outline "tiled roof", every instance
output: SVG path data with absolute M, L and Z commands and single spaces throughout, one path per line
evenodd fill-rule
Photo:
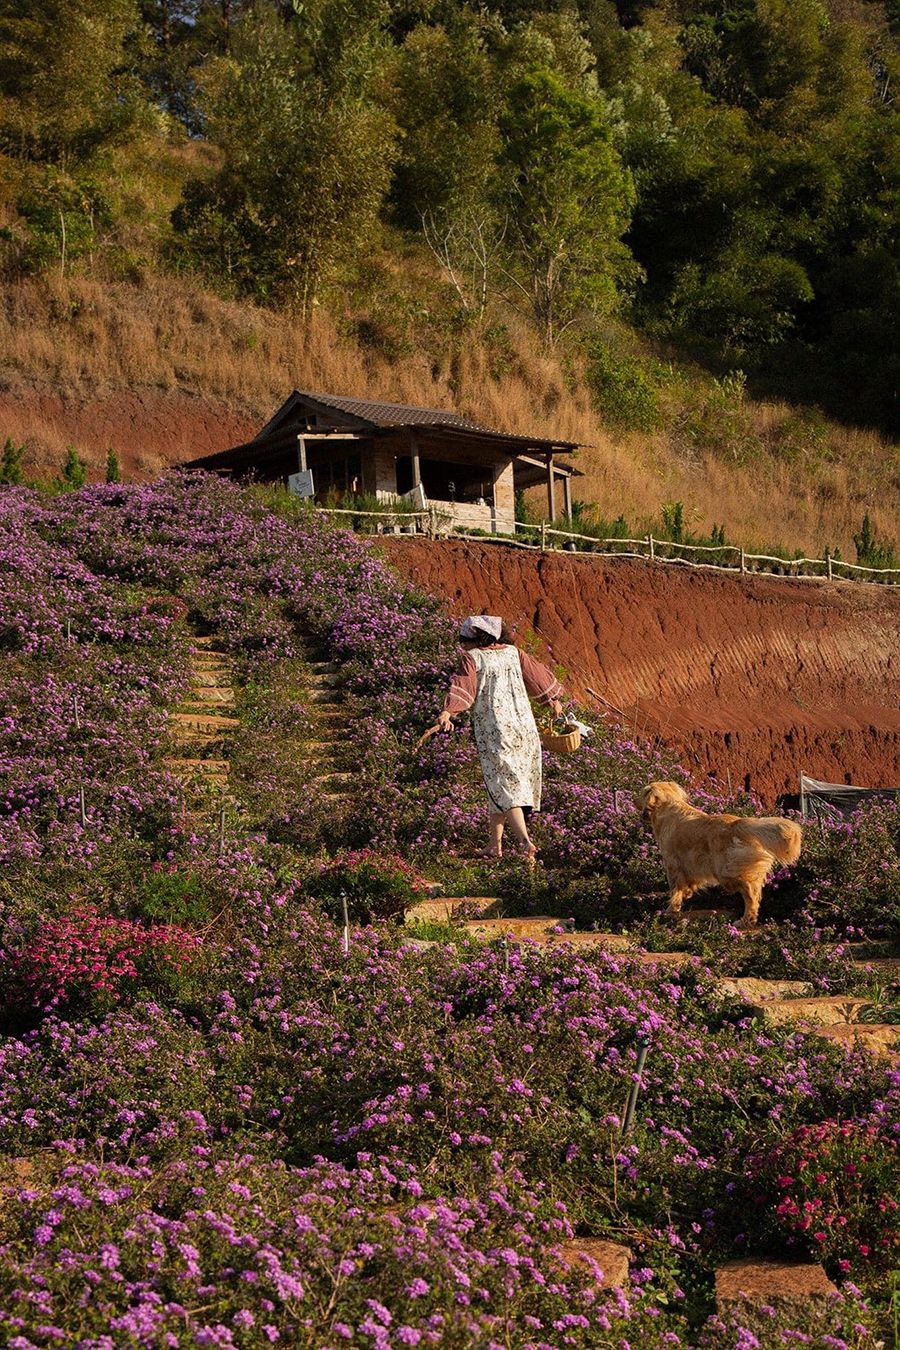
M 456 413 L 445 409 L 435 409 L 298 390 L 294 393 L 301 399 L 308 399 L 324 407 L 333 409 L 364 420 L 382 428 L 413 425 L 443 425 L 471 431 L 490 432 L 494 430 Z

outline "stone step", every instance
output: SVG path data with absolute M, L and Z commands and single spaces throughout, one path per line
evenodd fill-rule
M 657 965 L 678 969 L 689 965 L 696 959 L 691 953 L 677 951 L 651 952 L 639 949 L 628 953 L 629 958 L 642 965 Z
M 240 722 L 237 718 L 228 716 L 188 711 L 169 713 L 169 721 L 177 727 L 186 731 L 197 731 L 207 733 L 218 733 L 232 730 L 240 726 Z
M 343 696 L 338 692 L 331 688 L 326 687 L 322 688 L 311 687 L 306 696 L 307 701 L 315 704 L 336 706 L 344 702 Z
M 227 648 L 223 640 L 219 637 L 215 635 L 194 635 L 192 639 L 192 647 L 207 651 L 225 652 Z
M 417 902 L 406 911 L 406 922 L 425 921 L 445 922 L 461 911 L 469 912 L 474 911 L 487 916 L 491 908 L 497 906 L 498 902 L 495 897 L 446 897 L 434 896 Z
M 192 686 L 192 692 L 196 697 L 197 701 L 210 705 L 226 705 L 233 706 L 235 702 L 235 694 L 232 688 L 224 686 L 211 686 L 194 682 Z
M 357 779 L 358 775 L 352 772 L 327 768 L 323 768 L 322 772 L 313 776 L 310 781 L 321 786 L 330 785 L 336 787 L 353 783 Z
M 900 1024 L 856 1022 L 815 1027 L 815 1035 L 842 1044 L 849 1048 L 860 1047 L 876 1057 L 888 1059 L 895 1067 L 900 1066 Z
M 870 1004 L 865 1000 L 839 995 L 833 996 L 806 998 L 774 999 L 762 1005 L 766 1021 L 773 1025 L 783 1026 L 792 1024 L 818 1026 L 848 1025 L 858 1022 L 860 1014 Z
M 307 682 L 308 688 L 321 689 L 335 689 L 341 687 L 345 682 L 343 676 L 338 672 L 315 672 L 308 677 Z
M 232 674 L 234 670 L 234 661 L 229 657 L 222 654 L 213 652 L 191 651 L 188 665 L 193 669 L 205 671 L 212 671 Z
M 671 917 L 674 922 L 685 924 L 695 924 L 699 926 L 710 926 L 719 921 L 723 920 L 734 922 L 740 917 L 739 911 L 732 907 L 722 907 L 718 908 L 685 908 L 676 916 L 664 915 L 668 918 Z
M 743 1258 L 726 1263 L 715 1272 L 715 1291 L 717 1312 L 722 1315 L 740 1308 L 742 1304 L 764 1305 L 802 1315 L 814 1302 L 826 1300 L 838 1293 L 836 1286 L 828 1279 L 822 1266 L 814 1263 L 800 1263 L 750 1258 Z
M 800 998 L 812 994 L 812 986 L 805 981 L 768 979 L 753 977 L 725 977 L 717 981 L 719 989 L 727 995 L 739 998 L 751 1007 L 772 1001 L 781 1001 L 795 997 Z
M 540 940 L 542 944 L 551 947 L 568 947 L 578 949 L 589 949 L 598 948 L 610 951 L 615 950 L 631 953 L 635 950 L 632 940 L 623 934 L 600 931 L 576 930 L 560 933 L 549 933 Z
M 875 978 L 883 983 L 888 984 L 900 982 L 900 957 L 875 957 L 868 959 L 855 961 L 861 968 L 870 970 Z
M 629 1283 L 629 1268 L 632 1258 L 631 1248 L 606 1240 L 587 1237 L 568 1240 L 557 1247 L 558 1255 L 566 1268 L 583 1267 L 592 1270 L 592 1262 L 599 1266 L 603 1276 L 597 1283 L 604 1289 L 627 1288 Z
M 230 760 L 219 758 L 197 758 L 169 757 L 164 760 L 165 765 L 173 771 L 180 771 L 217 776 L 222 773 L 228 774 L 230 765 Z
M 559 925 L 559 919 L 548 916 L 509 918 L 499 917 L 469 920 L 462 926 L 474 937 L 488 941 L 503 935 L 517 939 L 525 939 L 546 936 L 550 930 Z

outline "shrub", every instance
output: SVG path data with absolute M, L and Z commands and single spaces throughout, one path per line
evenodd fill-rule
M 876 540 L 871 524 L 869 513 L 866 512 L 859 532 L 853 536 L 858 565 L 876 568 L 891 568 L 897 565 L 894 549 L 885 542 Z
M 598 342 L 591 348 L 587 373 L 587 381 L 597 410 L 609 424 L 619 429 L 649 432 L 657 429 L 662 421 L 658 389 L 645 363 L 634 357 L 618 354 L 607 344 Z
M 100 914 L 95 908 L 85 906 L 56 918 L 45 918 L 24 949 L 6 955 L 5 997 L 7 1014 L 29 1009 L 44 1012 L 61 1009 L 106 1009 L 143 984 L 151 984 L 165 966 L 186 962 L 199 944 L 199 940 L 179 927 L 163 925 L 146 928 L 136 922 Z
M 425 884 L 412 867 L 398 856 L 379 854 L 369 848 L 340 855 L 323 863 L 308 879 L 307 889 L 314 898 L 323 901 L 332 917 L 339 921 L 342 915 L 341 896 L 346 897 L 349 915 L 352 922 L 367 924 L 402 917 L 406 909 L 426 894 Z
M 897 1264 L 900 1249 L 900 1144 L 875 1122 L 830 1120 L 796 1129 L 786 1141 L 748 1159 L 753 1204 L 761 1211 L 763 1237 L 834 1263 L 842 1274 L 857 1277 L 871 1270 L 886 1270 Z

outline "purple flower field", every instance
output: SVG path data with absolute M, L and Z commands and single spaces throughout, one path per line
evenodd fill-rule
M 741 944 L 723 922 L 680 971 L 597 950 L 479 947 L 443 935 L 427 950 L 405 948 L 395 914 L 417 873 L 441 877 L 450 893 L 502 894 L 509 912 L 554 914 L 587 927 L 626 928 L 653 945 L 663 879 L 652 841 L 627 803 L 629 792 L 655 777 L 688 777 L 661 754 L 600 725 L 592 748 L 549 764 L 537 875 L 511 862 L 491 875 L 473 857 L 483 834 L 481 778 L 465 730 L 414 750 L 456 657 L 454 627 L 435 603 L 404 588 L 367 545 L 301 509 L 198 476 L 49 497 L 14 488 L 0 492 L 0 1345 L 16 1349 L 210 1346 L 580 1348 L 866 1347 L 891 1337 L 890 1271 L 898 1266 L 900 1075 L 862 1052 L 761 1023 L 720 992 L 714 976 L 740 964 L 843 992 L 849 940 L 896 941 L 900 932 L 900 821 L 883 807 L 809 838 L 801 863 L 766 892 L 763 934 Z M 191 629 L 215 633 L 235 660 L 243 725 L 234 754 L 238 808 L 224 840 L 185 817 L 185 786 L 166 768 L 167 714 L 186 694 Z M 822 1261 L 842 1292 L 800 1318 L 771 1306 L 716 1316 L 711 1277 L 724 1260 L 756 1254 Z M 302 681 L 310 642 L 342 663 L 352 717 L 342 746 L 354 793 L 338 816 L 317 787 L 302 747 L 318 733 Z M 558 1245 L 574 1234 L 624 1242 L 634 1254 L 628 1289 L 614 1290 L 586 1265 L 566 1266 Z M 381 889 L 344 953 L 329 879 L 362 864 Z M 642 1039 L 650 1044 L 635 1127 L 624 1137 L 620 1126 Z M 393 882 L 372 856 L 404 858 Z

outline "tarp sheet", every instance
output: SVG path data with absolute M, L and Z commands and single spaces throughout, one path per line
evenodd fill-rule
M 837 817 L 845 818 L 850 816 L 864 803 L 870 801 L 900 801 L 900 788 L 872 788 L 843 784 L 826 783 L 801 774 L 799 808 L 804 819 L 832 818 Z

